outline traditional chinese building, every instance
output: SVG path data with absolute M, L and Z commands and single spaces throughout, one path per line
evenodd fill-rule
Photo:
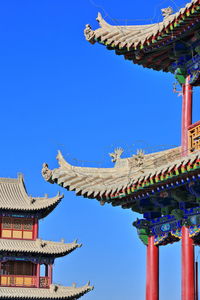
M 55 259 L 66 255 L 70 253 L 81 246 L 75 241 L 71 243 L 55 242 L 44 240 L 38 238 L 39 220 L 47 216 L 60 202 L 63 196 L 58 194 L 56 197 L 50 198 L 46 196 L 42 198 L 28 196 L 21 174 L 17 179 L 4 178 L 0 178 L 0 299 L 66 299 L 74 300 L 79 298 L 93 288 L 88 284 L 82 287 L 70 286 L 72 287 L 65 287 L 52 283 L 53 272 L 52 268 Z
M 111 155 L 116 165 L 112 168 L 90 168 L 73 166 L 66 162 L 61 153 L 57 156 L 59 167 L 53 170 L 49 170 L 47 165 L 43 170 L 45 179 L 52 183 L 56 183 L 71 191 L 74 191 L 77 195 L 98 200 L 101 204 L 109 203 L 115 206 L 120 206 L 124 209 L 130 209 L 142 215 L 141 220 L 136 220 L 133 224 L 137 229 L 139 237 L 147 247 L 146 300 L 159 300 L 159 250 L 161 246 L 181 241 L 182 247 L 181 253 L 182 259 L 182 300 L 197 300 L 198 292 L 197 267 L 195 270 L 194 255 L 194 245 L 200 245 L 200 122 L 192 123 L 192 105 L 193 87 L 200 85 L 200 0 L 194 0 L 174 14 L 172 8 L 163 9 L 163 22 L 138 26 L 115 26 L 108 24 L 99 13 L 97 20 L 101 26 L 94 31 L 88 23 L 84 32 L 87 40 L 92 44 L 98 43 L 103 45 L 109 50 L 113 50 L 117 55 L 121 55 L 135 64 L 158 71 L 171 72 L 176 78 L 182 89 L 182 113 L 181 136 L 182 142 L 180 147 L 150 154 L 146 154 L 141 151 L 129 158 L 121 158 L 122 149 L 117 149 Z

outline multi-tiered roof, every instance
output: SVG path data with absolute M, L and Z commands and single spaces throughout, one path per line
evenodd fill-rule
M 112 155 L 113 159 L 116 163 L 114 168 L 95 168 L 79 167 L 73 166 L 66 162 L 60 152 L 57 156 L 60 167 L 53 170 L 49 170 L 47 164 L 43 165 L 43 175 L 46 180 L 52 183 L 56 183 L 71 191 L 75 191 L 77 195 L 81 195 L 85 197 L 97 199 L 103 203 L 108 202 L 115 206 L 120 205 L 124 208 L 131 208 L 135 211 L 139 212 L 150 211 L 156 208 L 159 213 L 169 206 L 173 209 L 179 208 L 180 196 L 168 197 L 168 200 L 158 200 L 166 204 L 160 205 L 157 203 L 158 193 L 162 192 L 169 189 L 169 187 L 175 188 L 181 185 L 183 190 L 182 193 L 187 194 L 188 202 L 187 206 L 194 206 L 198 201 L 197 196 L 195 201 L 192 192 L 188 196 L 188 191 L 186 191 L 184 185 L 187 180 L 197 180 L 199 175 L 200 149 L 200 122 L 192 124 L 186 125 L 183 133 L 188 148 L 180 147 L 155 153 L 147 154 L 140 152 L 136 155 L 125 159 L 121 158 L 120 148 Z M 93 31 L 89 23 L 85 28 L 84 33 L 87 40 L 92 44 L 99 43 L 105 46 L 110 50 L 115 50 L 116 54 L 122 55 L 126 58 L 145 67 L 160 70 L 173 72 L 181 84 L 185 84 L 186 76 L 190 85 L 200 85 L 200 0 L 193 0 L 184 7 L 174 14 L 171 7 L 162 10 L 163 16 L 163 21 L 153 24 L 127 26 L 109 25 L 99 13 L 97 19 L 99 23 L 100 27 Z M 183 120 L 186 114 L 184 111 Z
M 77 241 L 69 243 L 59 242 L 55 242 L 44 240 L 38 238 L 38 220 L 46 216 L 56 207 L 63 197 L 63 195 L 58 195 L 52 198 L 46 196 L 41 198 L 37 197 L 28 196 L 22 176 L 20 176 L 16 179 L 4 178 L 0 178 L 0 221 L 1 225 L 0 236 L 0 299 L 63 299 L 74 300 L 79 298 L 94 288 L 88 284 L 82 287 L 77 287 L 74 285 L 71 287 L 65 287 L 58 285 L 52 283 L 52 268 L 55 258 L 65 256 L 81 246 Z M 43 263 L 45 267 L 45 274 L 40 275 L 40 267 Z

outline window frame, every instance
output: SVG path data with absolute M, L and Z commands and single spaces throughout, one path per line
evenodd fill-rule
M 9 217 L 5 216 L 0 218 L 1 226 L 0 238 L 11 239 L 28 240 L 33 240 L 34 238 L 34 231 L 35 219 L 31 218 L 10 217 Z M 10 221 L 11 227 L 9 228 L 4 228 L 4 219 L 9 219 Z M 13 233 L 14 231 L 18 231 L 22 232 L 22 237 L 18 238 L 17 237 L 13 237 Z M 11 231 L 11 237 L 2 237 L 2 232 L 5 231 Z M 32 239 L 24 238 L 24 231 L 25 233 L 29 232 L 32 233 Z M 17 225 L 17 222 L 19 222 L 20 225 L 21 223 L 21 229 L 14 228 L 15 224 L 15 220 Z M 31 229 L 27 229 L 23 228 L 28 224 L 25 224 L 29 222 L 31 224 L 32 224 Z

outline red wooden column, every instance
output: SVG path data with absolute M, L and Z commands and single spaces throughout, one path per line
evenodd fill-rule
M 146 279 L 146 300 L 159 300 L 159 250 L 158 246 L 155 246 L 154 243 L 154 237 L 152 236 L 148 238 L 147 255 L 147 260 Z
M 188 149 L 188 126 L 192 124 L 192 109 L 193 89 L 189 82 L 190 78 L 190 76 L 187 76 L 186 81 L 187 82 L 183 85 L 182 90 L 183 95 L 182 98 L 182 154 L 183 156 L 187 155 Z
M 33 238 L 35 241 L 38 237 L 38 219 L 35 218 L 34 220 L 33 233 Z
M 52 282 L 53 278 L 52 280 L 53 275 L 52 268 L 53 270 L 53 265 L 51 264 L 49 265 L 48 266 L 48 275 L 49 281 L 49 285 L 53 283 Z
M 182 300 L 195 300 L 195 282 L 194 261 L 194 249 L 193 242 L 192 238 L 189 237 L 189 229 L 185 226 L 183 226 L 182 229 Z
M 36 266 L 36 287 L 39 288 L 40 286 L 40 266 L 39 262 Z
M 198 298 L 198 261 L 196 261 L 195 264 L 195 300 L 198 300 L 199 296 Z

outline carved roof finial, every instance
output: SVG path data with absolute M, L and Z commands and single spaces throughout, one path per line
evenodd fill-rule
M 161 9 L 162 13 L 162 15 L 164 18 L 164 19 L 168 17 L 174 13 L 173 8 L 172 7 L 169 7 Z
M 94 32 L 91 27 L 90 24 L 86 24 L 86 26 L 84 30 L 84 35 L 87 41 L 88 41 L 92 44 L 95 44 L 96 40 L 95 42 L 94 36 L 95 36 Z
M 116 148 L 114 151 L 114 153 L 109 153 L 109 155 L 112 159 L 112 163 L 113 161 L 114 163 L 118 161 L 121 157 L 122 153 L 123 155 L 124 150 L 121 148 Z
M 133 155 L 134 161 L 135 159 L 135 164 L 137 167 L 141 167 L 143 165 L 144 161 L 145 154 L 144 150 L 140 149 L 138 149 L 136 155 Z
M 48 168 L 48 164 L 47 163 L 43 163 L 42 174 L 43 177 L 46 181 L 51 182 L 52 175 L 52 171 Z

